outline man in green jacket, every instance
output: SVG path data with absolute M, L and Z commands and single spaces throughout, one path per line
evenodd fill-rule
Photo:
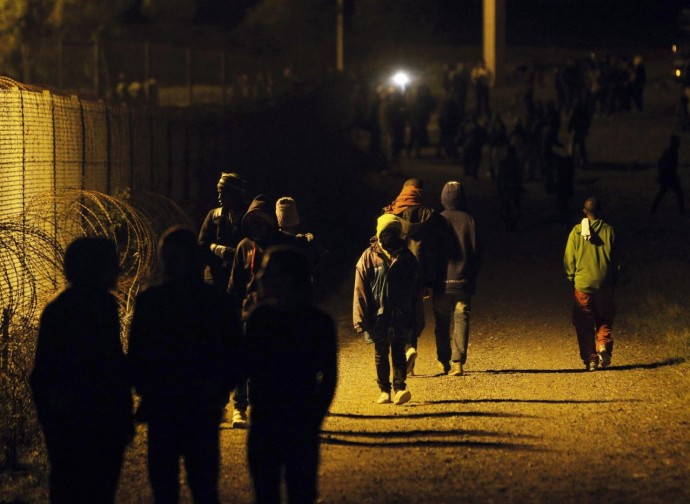
M 583 211 L 586 217 L 571 230 L 566 247 L 564 258 L 564 268 L 569 281 L 574 282 L 574 298 L 573 323 L 576 329 L 580 354 L 587 370 L 593 371 L 610 365 L 613 347 L 612 330 L 614 315 L 613 293 L 618 267 L 617 250 L 614 229 L 600 218 L 601 204 L 595 196 L 585 199 Z

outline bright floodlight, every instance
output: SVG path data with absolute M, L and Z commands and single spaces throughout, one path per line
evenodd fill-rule
M 403 71 L 399 71 L 395 73 L 391 79 L 394 84 L 399 88 L 404 90 L 407 85 L 409 84 L 410 80 L 409 76 Z

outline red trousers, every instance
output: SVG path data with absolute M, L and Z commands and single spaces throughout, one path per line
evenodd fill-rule
M 613 302 L 613 288 L 604 288 L 589 294 L 575 290 L 574 295 L 573 322 L 577 334 L 580 356 L 585 364 L 595 359 L 597 355 L 597 351 L 601 346 L 605 346 L 608 353 L 611 354 L 613 349 L 612 329 L 615 312 Z

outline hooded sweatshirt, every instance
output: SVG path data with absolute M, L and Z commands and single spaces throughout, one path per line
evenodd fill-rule
M 475 221 L 471 215 L 465 211 L 466 204 L 463 187 L 460 182 L 452 181 L 446 183 L 442 191 L 441 202 L 444 209 L 440 214 L 440 218 L 435 234 L 433 248 L 435 252 L 431 264 L 425 269 L 434 271 L 434 291 L 439 294 L 468 292 L 473 293 L 476 286 L 476 277 L 480 267 L 481 260 L 476 233 Z
M 424 191 L 411 185 L 403 187 L 400 193 L 393 202 L 383 209 L 384 214 L 391 214 L 400 218 L 402 226 L 402 237 L 406 242 L 408 246 L 418 260 L 421 261 L 425 239 L 433 221 L 434 212 L 431 208 L 424 206 Z
M 242 231 L 245 236 L 252 236 L 252 227 L 262 220 L 270 226 L 271 230 L 267 237 L 259 242 L 246 237 L 237 246 L 231 270 L 228 288 L 228 292 L 237 306 L 241 306 L 242 317 L 245 321 L 250 309 L 256 303 L 257 293 L 255 278 L 255 274 L 260 269 L 264 253 L 269 246 L 294 243 L 295 237 L 278 230 L 274 207 L 265 196 L 259 195 L 253 200 L 243 218 L 241 224 Z
M 374 341 L 381 341 L 392 333 L 393 338 L 408 339 L 412 328 L 414 303 L 418 293 L 418 270 L 416 258 L 402 242 L 398 250 L 390 252 L 384 251 L 379 241 L 382 231 L 392 228 L 399 232 L 402 228 L 402 223 L 395 215 L 385 214 L 378 218 L 376 237 L 372 238 L 370 247 L 365 250 L 358 261 L 356 268 L 353 304 L 353 325 L 357 332 L 369 331 Z
M 564 256 L 564 267 L 568 280 L 574 282 L 575 290 L 586 293 L 592 293 L 602 288 L 611 286 L 615 284 L 618 265 L 617 250 L 614 231 L 613 227 L 607 224 L 601 219 L 589 220 L 589 239 L 582 235 L 582 222 L 575 225 L 571 231 L 568 240 Z

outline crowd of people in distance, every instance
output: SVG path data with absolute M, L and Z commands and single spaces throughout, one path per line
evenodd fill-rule
M 443 97 L 433 95 L 427 82 L 420 80 L 405 88 L 389 84 L 374 86 L 358 81 L 354 87 L 352 101 L 353 125 L 368 132 L 368 153 L 382 172 L 395 172 L 401 155 L 424 157 L 424 151 L 434 147 L 436 158 L 460 164 L 464 177 L 489 177 L 495 184 L 500 213 L 507 229 L 515 229 L 520 219 L 523 182 L 542 181 L 547 192 L 554 194 L 559 218 L 565 226 L 569 221 L 574 172 L 589 167 L 587 139 L 594 115 L 613 116 L 643 110 L 647 73 L 642 56 L 610 55 L 601 56 L 592 53 L 588 59 L 569 58 L 563 65 L 544 67 L 532 63 L 519 67 L 515 75 L 521 92 L 521 114 L 516 116 L 514 110 L 497 110 L 492 106 L 491 93 L 495 77 L 482 59 L 473 66 L 461 62 L 443 65 Z M 535 87 L 543 84 L 545 73 L 551 73 L 554 99 L 545 102 L 535 99 Z M 435 119 L 439 140 L 432 146 L 428 128 Z

